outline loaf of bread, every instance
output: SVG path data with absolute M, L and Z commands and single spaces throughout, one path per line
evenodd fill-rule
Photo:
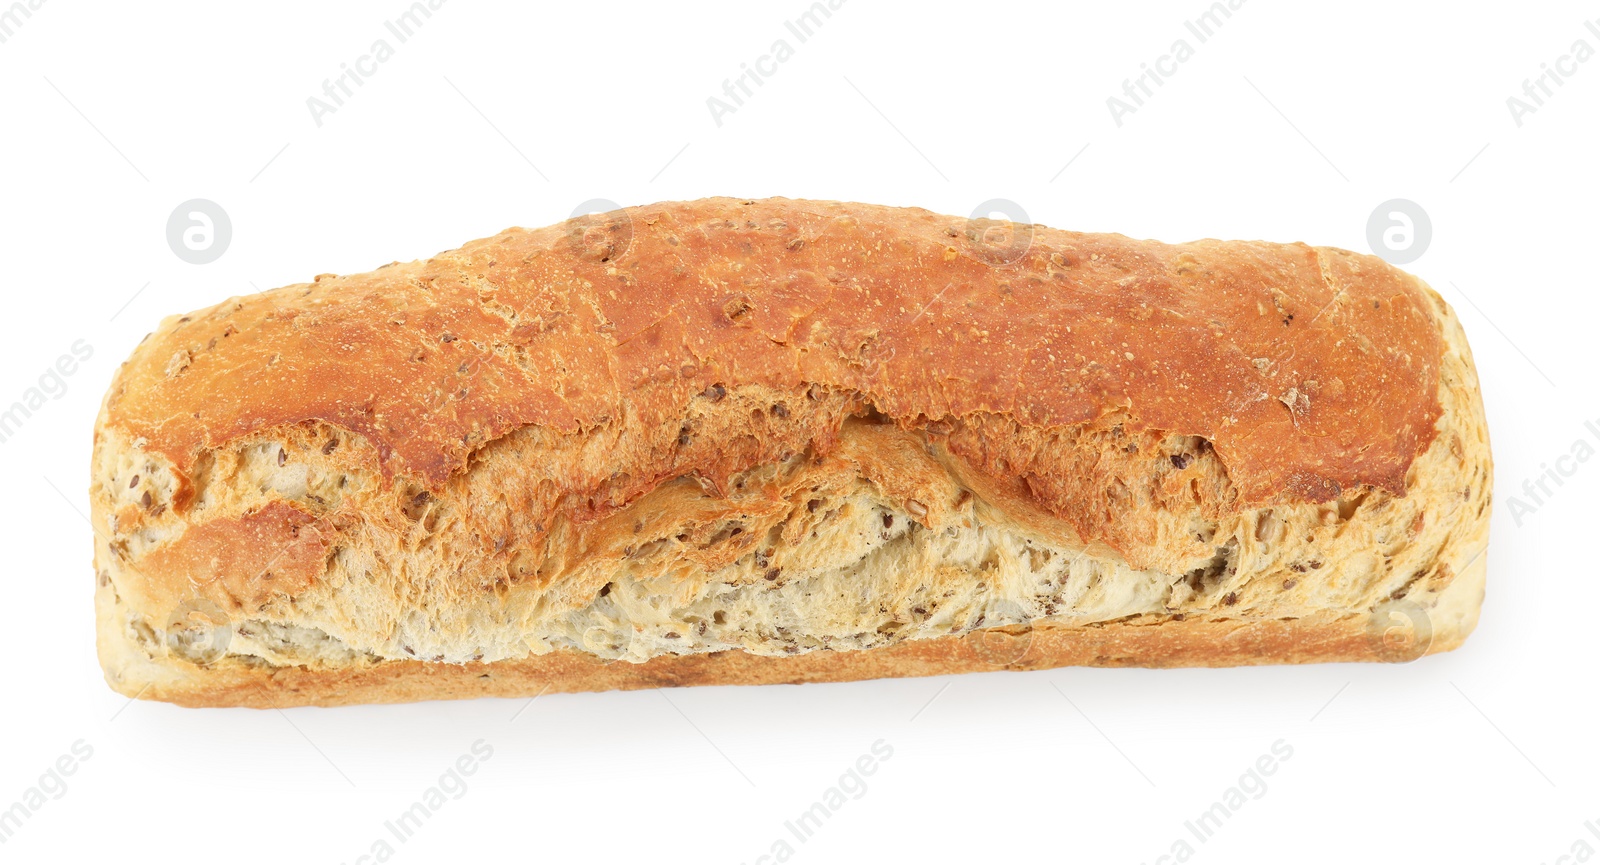
M 1490 453 L 1474 365 L 1454 312 L 1419 280 L 1373 257 L 1310 245 L 1206 240 L 1175 245 L 848 202 L 716 199 L 628 208 L 536 230 L 514 229 L 429 259 L 265 291 L 163 321 L 119 370 L 96 423 L 92 464 L 99 655 L 109 684 L 122 694 L 195 706 L 339 704 L 703 684 L 790 683 L 1077 665 L 1163 666 L 1405 660 L 1457 646 L 1475 626 L 1482 595 L 1491 485 Z

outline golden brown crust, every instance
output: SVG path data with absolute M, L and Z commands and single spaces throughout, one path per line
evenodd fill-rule
M 324 573 L 329 526 L 323 521 L 289 504 L 276 501 L 237 517 L 224 517 L 197 523 L 174 541 L 148 554 L 141 572 L 159 582 L 141 587 L 147 597 L 169 599 L 197 596 L 229 608 L 256 607 L 277 593 L 296 595 Z
M 108 402 L 107 425 L 142 438 L 187 476 L 204 451 L 265 428 L 321 421 L 366 437 L 387 476 L 407 475 L 437 490 L 485 443 L 528 424 L 572 433 L 632 411 L 641 428 L 670 427 L 693 395 L 732 381 L 801 394 L 810 386 L 852 392 L 902 424 L 953 417 L 998 416 L 1000 430 L 967 443 L 965 456 L 997 477 L 1008 457 L 1009 422 L 1040 429 L 1078 424 L 1120 409 L 1133 426 L 1204 437 L 1218 450 L 1244 502 L 1326 501 L 1362 483 L 1403 494 L 1406 469 L 1431 440 L 1437 416 L 1438 334 L 1416 280 L 1373 257 L 1297 244 L 1204 241 L 1174 245 L 1031 226 L 1031 244 L 1016 263 L 995 267 L 968 238 L 967 222 L 919 210 L 827 202 L 723 199 L 633 207 L 597 227 L 571 222 L 536 230 L 514 229 L 427 260 L 255 295 L 169 322 L 129 359 Z M 637 481 L 635 496 L 671 473 L 726 474 L 731 467 L 668 465 L 657 458 L 619 468 Z

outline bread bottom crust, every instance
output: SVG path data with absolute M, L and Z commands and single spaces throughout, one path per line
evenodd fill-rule
M 1074 666 L 1129 667 L 1211 667 L 1320 662 L 1404 662 L 1458 647 L 1475 626 L 1483 592 L 1486 556 L 1478 555 L 1440 594 L 1408 600 L 1374 614 L 1322 615 L 1291 619 L 1147 616 L 1091 625 L 1043 623 L 1027 628 L 996 628 L 857 651 L 818 651 L 786 657 L 759 656 L 740 651 L 657 657 L 643 663 L 603 660 L 582 652 L 562 651 L 511 661 L 459 665 L 406 660 L 334 668 L 280 667 L 247 664 L 231 657 L 204 667 L 176 657 L 152 658 L 120 628 L 101 626 L 99 648 L 109 685 L 126 696 L 196 707 L 286 708 L 487 697 L 528 697 L 554 693 L 713 685 L 798 684 L 1005 670 L 1018 671 Z M 115 600 L 103 590 L 97 598 L 101 618 L 114 617 Z

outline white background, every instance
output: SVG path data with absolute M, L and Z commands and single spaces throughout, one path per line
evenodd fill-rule
M 1197 862 L 1557 862 L 1598 818 L 1594 527 L 1600 468 L 1593 460 L 1517 526 L 1508 499 L 1600 422 L 1595 362 L 1599 59 L 1587 62 L 1519 128 L 1505 102 L 1581 37 L 1597 50 L 1595 3 L 1466 5 L 1249 1 L 1204 45 L 1183 28 L 1205 2 L 1018 6 L 849 0 L 803 45 L 783 28 L 806 3 L 501 4 L 450 0 L 319 129 L 305 102 L 380 37 L 405 3 L 121 4 L 48 0 L 0 45 L 0 257 L 7 302 L 0 406 L 17 399 L 77 339 L 95 354 L 0 450 L 5 480 L 0 809 L 8 807 L 78 739 L 94 749 L 68 784 L 0 847 L 0 861 L 353 861 L 477 739 L 494 755 L 392 861 L 615 861 L 752 863 L 786 837 L 798 862 L 1005 861 L 1151 863 L 1185 837 Z M 1411 267 L 1459 309 L 1478 359 L 1498 470 L 1487 599 L 1479 631 L 1459 651 L 1410 664 L 1169 671 L 1075 669 L 795 687 L 715 688 L 335 709 L 197 711 L 123 699 L 104 686 L 93 651 L 91 535 L 84 518 L 92 420 L 116 365 L 161 318 L 255 290 L 429 255 L 512 225 L 547 225 L 593 197 L 631 204 L 716 195 L 855 199 L 965 215 L 986 198 L 1014 199 L 1040 224 L 1178 241 L 1204 237 L 1300 240 L 1367 251 L 1365 223 L 1380 201 L 1410 198 L 1432 215 L 1433 244 Z M 214 199 L 232 216 L 233 244 L 215 264 L 184 264 L 167 246 L 163 226 L 181 200 Z M 880 738 L 894 749 L 867 787 L 803 845 L 783 829 Z M 1183 829 L 1280 738 L 1294 755 L 1206 844 Z M 1119 129 L 1105 101 L 1182 37 L 1196 53 Z M 796 51 L 740 110 L 715 123 L 705 101 L 783 37 Z

